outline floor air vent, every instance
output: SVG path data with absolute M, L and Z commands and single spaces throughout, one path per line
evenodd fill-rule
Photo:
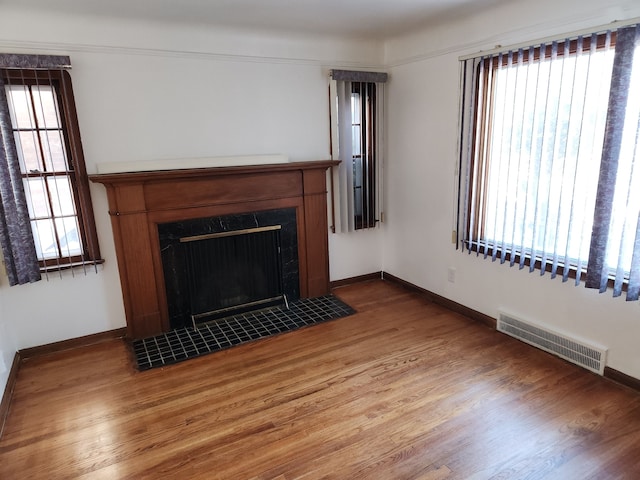
M 507 334 L 527 343 L 601 375 L 604 374 L 607 349 L 589 344 L 552 331 L 545 327 L 521 320 L 500 311 L 497 323 L 497 330 Z

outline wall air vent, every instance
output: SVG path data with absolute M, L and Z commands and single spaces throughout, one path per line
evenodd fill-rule
M 605 366 L 607 349 L 571 337 L 551 330 L 545 326 L 524 321 L 504 312 L 499 312 L 497 324 L 497 330 L 543 350 L 556 355 L 566 360 L 603 376 Z

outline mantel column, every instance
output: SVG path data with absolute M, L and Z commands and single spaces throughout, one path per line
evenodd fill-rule
M 303 170 L 303 191 L 305 219 L 307 272 L 307 291 L 310 298 L 330 294 L 329 276 L 327 202 L 326 179 L 326 169 Z
M 107 185 L 111 220 L 113 229 L 119 272 L 122 288 L 125 311 L 127 319 L 127 337 L 132 338 L 140 338 L 161 333 L 168 329 L 163 323 L 156 289 L 152 253 L 152 237 L 148 227 L 148 221 L 142 184 L 123 184 L 119 185 Z

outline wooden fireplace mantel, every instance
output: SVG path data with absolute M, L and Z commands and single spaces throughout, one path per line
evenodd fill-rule
M 328 160 L 265 165 L 137 172 L 89 175 L 90 180 L 106 186 L 127 323 L 127 337 L 134 339 L 155 335 L 170 329 L 157 225 L 185 220 L 284 208 L 296 208 L 300 287 L 301 298 L 329 294 L 328 231 L 326 205 L 326 170 L 340 162 Z

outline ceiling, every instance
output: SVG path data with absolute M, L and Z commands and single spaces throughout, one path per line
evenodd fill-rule
M 223 26 L 235 28 L 248 28 L 269 31 L 276 30 L 280 31 L 368 38 L 384 38 L 400 34 L 411 30 L 475 13 L 490 6 L 515 0 L 1 0 L 0 4 L 45 11 L 91 15 L 121 19 L 125 18 L 149 21 L 177 22 L 210 26 Z

